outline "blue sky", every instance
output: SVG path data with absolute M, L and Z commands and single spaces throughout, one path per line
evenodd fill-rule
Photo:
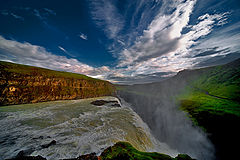
M 190 69 L 215 65 L 229 62 L 240 57 L 240 1 L 236 0 L 118 0 L 53 0 L 49 1 L 45 0 L 38 1 L 34 0 L 0 0 L 0 60 L 41 67 L 57 70 L 79 73 L 102 79 L 108 80 L 114 83 L 128 84 L 152 82 L 160 80 L 174 75 L 179 71 L 185 69 Z

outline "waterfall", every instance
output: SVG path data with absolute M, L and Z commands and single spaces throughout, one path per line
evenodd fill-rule
M 194 158 L 201 160 L 209 160 L 214 159 L 214 148 L 212 144 L 208 139 L 206 134 L 199 128 L 193 125 L 191 121 L 184 112 L 179 110 L 178 106 L 172 99 L 171 94 L 167 93 L 161 93 L 157 89 L 151 90 L 153 92 L 149 93 L 149 92 L 145 93 L 143 92 L 148 90 L 142 84 L 141 88 L 141 92 L 133 87 L 128 90 L 118 92 L 119 96 L 131 105 L 130 107 L 137 113 L 150 128 L 153 134 L 159 141 L 168 144 L 172 148 L 177 150 L 181 153 L 187 154 Z

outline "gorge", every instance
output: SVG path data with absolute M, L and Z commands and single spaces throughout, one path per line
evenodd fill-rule
M 176 157 L 180 154 L 186 154 L 193 158 L 201 160 L 226 159 L 227 157 L 236 158 L 235 147 L 238 143 L 238 133 L 235 128 L 239 122 L 239 63 L 239 59 L 226 65 L 194 70 L 187 70 L 180 72 L 175 76 L 161 82 L 133 85 L 114 85 L 106 81 L 95 79 L 82 75 L 64 72 L 60 72 L 34 67 L 4 62 L 0 63 L 1 75 L 0 140 L 0 154 L 2 159 L 14 158 L 21 153 L 25 156 L 41 156 L 48 159 L 68 159 L 92 153 L 96 153 L 99 157 L 107 153 L 102 159 L 116 155 L 126 156 L 129 160 L 135 156 L 136 151 L 126 144 L 129 149 L 125 152 L 124 147 L 118 146 L 114 152 L 107 152 L 107 148 L 120 141 L 127 141 L 138 150 L 140 155 L 146 156 L 144 152 L 157 152 Z M 229 139 L 223 137 L 229 134 Z

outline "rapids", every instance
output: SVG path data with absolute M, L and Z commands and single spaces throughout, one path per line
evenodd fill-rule
M 118 99 L 114 97 L 100 97 L 95 98 L 76 100 L 70 100 L 30 104 L 6 106 L 0 107 L 0 159 L 13 158 L 22 150 L 27 154 L 35 156 L 40 155 L 49 159 L 70 158 L 74 158 L 80 155 L 95 152 L 99 154 L 106 148 L 118 141 L 128 141 L 136 148 L 143 151 L 155 151 L 167 154 L 175 157 L 178 153 L 177 151 L 169 148 L 165 143 L 161 143 L 153 137 L 148 127 L 136 113 L 125 103 L 121 104 L 121 107 L 112 107 L 109 103 L 102 106 L 96 106 L 89 103 L 96 100 L 118 101 L 120 103 Z M 56 140 L 56 145 L 52 145 L 47 148 L 40 147 L 43 145 L 48 144 L 53 140 Z

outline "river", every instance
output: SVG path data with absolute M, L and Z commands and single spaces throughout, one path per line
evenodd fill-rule
M 98 97 L 100 98 L 95 98 L 75 100 L 71 100 L 48 102 L 7 106 L 0 107 L 0 159 L 12 158 L 16 156 L 20 151 L 24 151 L 26 154 L 35 156 L 40 155 L 49 159 L 75 158 L 80 155 L 94 152 L 99 154 L 106 148 L 118 141 L 127 141 L 129 142 L 138 149 L 144 151 L 155 151 L 167 154 L 174 157 L 179 153 L 176 150 L 170 149 L 168 145 L 160 142 L 153 137 L 149 128 L 135 112 L 128 106 L 126 102 L 122 103 L 120 107 L 113 107 L 110 102 L 102 106 L 95 106 L 90 103 L 96 100 L 116 101 L 120 104 L 119 100 L 114 97 Z M 56 144 L 46 148 L 41 146 L 48 144 L 55 139 Z

